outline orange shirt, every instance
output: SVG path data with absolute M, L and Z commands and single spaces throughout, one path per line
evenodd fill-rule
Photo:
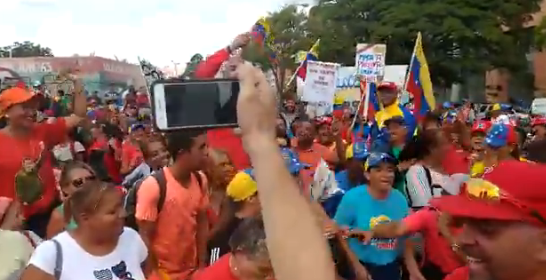
M 158 216 L 157 205 L 160 194 L 158 185 L 154 178 L 150 176 L 141 185 L 138 191 L 135 217 L 139 220 L 156 222 L 156 232 L 152 242 L 151 249 L 157 258 L 160 270 L 169 275 L 170 279 L 185 279 L 197 266 L 197 246 L 196 242 L 197 228 L 197 222 L 196 218 L 199 211 L 205 211 L 208 207 L 208 197 L 202 190 L 207 188 L 206 176 L 202 176 L 202 186 L 200 186 L 197 178 L 192 175 L 190 186 L 182 186 L 173 176 L 168 168 L 164 168 L 167 185 L 165 204 Z
M 53 123 L 48 123 L 36 124 L 27 139 L 16 139 L 3 132 L 0 132 L 0 176 L 0 196 L 16 199 L 26 200 L 30 197 L 38 197 L 36 201 L 24 206 L 23 210 L 25 217 L 45 211 L 49 208 L 57 196 L 56 191 L 56 183 L 51 160 L 51 149 L 56 145 L 66 141 L 66 123 L 63 118 L 59 118 Z
M 293 148 L 294 152 L 298 155 L 300 162 L 307 164 L 311 166 L 309 169 L 305 169 L 300 172 L 304 191 L 307 191 L 311 182 L 312 182 L 314 173 L 316 168 L 320 162 L 321 157 L 328 163 L 338 163 L 338 158 L 336 152 L 331 150 L 323 145 L 317 143 L 313 143 L 310 149 L 302 150 L 297 147 Z

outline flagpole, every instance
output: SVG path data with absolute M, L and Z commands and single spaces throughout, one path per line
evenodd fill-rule
M 367 121 L 368 114 L 370 97 L 371 93 L 371 88 L 373 83 L 367 83 L 366 81 L 366 94 L 364 100 L 364 109 L 363 116 Z
M 302 67 L 305 60 L 304 59 L 296 69 L 286 84 L 285 87 L 286 88 L 291 84 L 297 75 L 298 72 L 301 67 Z
M 301 61 L 299 66 L 296 69 L 285 86 L 286 89 L 293 81 L 297 75 L 297 74 L 299 70 L 303 65 L 304 63 L 307 59 L 307 55 L 312 51 L 315 46 L 319 44 L 320 40 L 320 37 L 312 46 L 310 50 L 306 53 L 306 55 L 305 59 Z
M 405 91 L 410 78 L 410 74 L 412 70 L 413 62 L 413 58 L 415 55 L 417 46 L 417 42 L 422 33 L 418 32 L 417 38 L 416 38 L 412 55 L 410 61 L 409 67 L 407 72 L 406 73 L 405 81 L 404 84 L 403 88 Z

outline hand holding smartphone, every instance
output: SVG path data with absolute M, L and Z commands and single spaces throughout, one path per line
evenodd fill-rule
M 237 127 L 237 114 L 236 107 L 240 88 L 238 80 L 231 80 L 224 79 L 220 80 L 184 80 L 158 81 L 151 86 L 152 104 L 152 109 L 155 126 L 161 131 L 184 129 L 201 128 Z

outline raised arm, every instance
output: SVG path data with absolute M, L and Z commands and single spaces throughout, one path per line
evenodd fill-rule
M 287 170 L 275 138 L 276 114 L 275 99 L 263 73 L 248 63 L 237 66 L 236 73 L 241 83 L 241 90 L 237 107 L 238 121 L 242 131 L 243 142 L 253 164 L 257 183 L 267 237 L 267 243 L 271 260 L 277 280 L 331 280 L 336 279 L 330 251 L 309 202 L 302 196 L 296 183 Z

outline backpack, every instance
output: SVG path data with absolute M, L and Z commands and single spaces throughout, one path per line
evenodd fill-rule
M 147 177 L 145 177 L 135 183 L 134 187 L 128 190 L 128 192 L 125 198 L 125 209 L 126 213 L 125 226 L 132 228 L 138 231 L 138 227 L 135 215 L 136 211 L 137 197 L 138 191 L 142 183 Z M 163 168 L 150 174 L 156 181 L 158 185 L 159 189 L 159 197 L 157 205 L 157 209 L 158 215 L 162 209 L 165 202 L 167 189 L 167 182 Z M 191 173 L 196 177 L 196 178 L 200 187 L 202 187 L 203 182 L 202 181 L 201 173 L 197 171 Z

